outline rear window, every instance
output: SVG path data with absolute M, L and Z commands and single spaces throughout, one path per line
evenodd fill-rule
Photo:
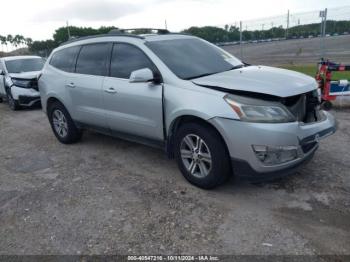
M 111 49 L 111 44 L 107 43 L 100 43 L 96 44 L 91 44 L 83 46 L 78 56 L 76 67 L 76 73 L 94 75 L 106 76 L 108 71 L 107 68 L 107 62 Z
M 77 57 L 80 47 L 81 46 L 76 46 L 72 47 L 66 48 L 65 49 L 55 52 L 52 57 L 49 64 L 63 71 L 70 72 L 74 72 L 75 68 L 76 57 Z
M 29 72 L 38 71 L 42 70 L 44 64 L 44 60 L 41 58 L 28 58 L 24 59 L 19 59 L 6 61 L 5 63 L 8 73 L 16 73 Z

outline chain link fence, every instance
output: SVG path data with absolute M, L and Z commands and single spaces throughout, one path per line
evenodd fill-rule
M 237 21 L 230 24 L 218 26 L 231 33 L 231 39 L 217 43 L 231 53 L 248 63 L 258 64 L 279 65 L 314 64 L 322 58 L 333 60 L 339 62 L 350 63 L 350 6 L 300 13 L 287 12 L 283 15 L 253 20 L 241 21 Z

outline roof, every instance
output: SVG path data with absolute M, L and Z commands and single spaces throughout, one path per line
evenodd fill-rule
M 61 44 L 60 46 L 63 46 L 82 41 L 86 42 L 90 42 L 87 40 L 110 38 L 107 40 L 111 40 L 111 38 L 116 38 L 114 37 L 123 38 L 131 38 L 136 40 L 151 41 L 168 40 L 185 38 L 194 37 L 194 36 L 178 33 L 155 34 L 143 34 L 139 35 L 126 33 L 119 33 L 111 32 L 113 33 L 105 34 L 95 35 L 83 37 L 72 39 Z
M 38 58 L 42 58 L 38 56 L 31 56 L 27 55 L 29 56 L 12 56 L 4 57 L 0 58 L 1 59 L 5 61 L 17 60 L 22 59 L 29 59 Z

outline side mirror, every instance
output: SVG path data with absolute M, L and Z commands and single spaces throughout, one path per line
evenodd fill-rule
M 5 73 L 1 68 L 0 71 L 0 75 L 5 75 Z
M 129 80 L 130 83 L 139 83 L 153 81 L 155 80 L 155 78 L 152 71 L 148 68 L 144 68 L 142 69 L 136 70 L 131 73 Z

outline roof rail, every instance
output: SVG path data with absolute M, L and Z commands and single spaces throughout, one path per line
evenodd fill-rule
M 150 28 L 132 28 L 128 29 L 113 29 L 107 34 L 100 34 L 96 35 L 72 38 L 67 41 L 60 44 L 60 46 L 83 40 L 97 38 L 101 37 L 116 36 L 132 37 L 141 39 L 145 39 L 146 38 L 139 34 L 160 34 L 158 35 L 167 34 L 178 34 L 176 33 L 172 33 L 166 29 Z
M 106 34 L 101 34 L 88 36 L 80 37 L 73 38 L 75 37 L 73 37 L 67 41 L 60 44 L 60 46 L 83 40 L 91 39 L 96 38 L 105 37 L 116 36 L 131 37 L 135 38 L 144 39 L 144 37 L 139 35 L 133 34 L 123 33 L 115 29 Z
M 152 28 L 131 28 L 127 29 L 117 29 L 118 31 L 123 33 L 138 34 L 148 34 L 152 33 L 157 34 L 168 34 L 171 32 L 166 29 Z M 114 30 L 110 31 L 113 32 Z

